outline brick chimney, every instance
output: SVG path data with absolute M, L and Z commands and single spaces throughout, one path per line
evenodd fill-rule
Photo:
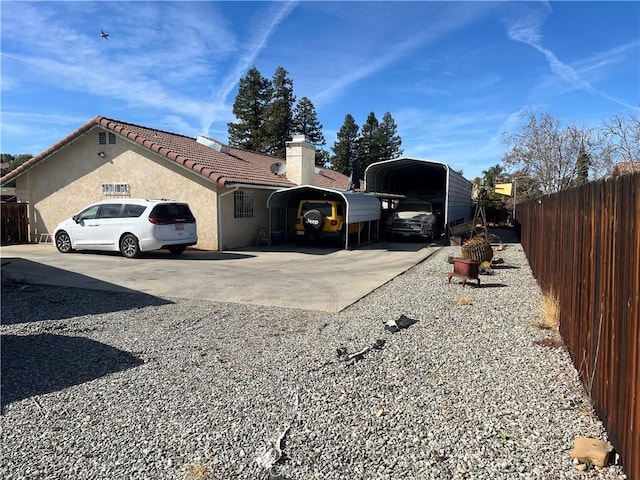
M 298 185 L 313 185 L 315 177 L 315 146 L 307 140 L 306 135 L 295 135 L 290 142 L 286 142 L 286 175 L 287 179 Z

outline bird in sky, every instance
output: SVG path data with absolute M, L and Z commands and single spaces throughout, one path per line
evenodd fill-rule
M 101 32 L 100 36 L 106 40 L 108 40 L 109 34 L 108 34 L 101 30 Z

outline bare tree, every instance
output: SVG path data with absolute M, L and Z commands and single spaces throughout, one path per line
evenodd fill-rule
M 503 162 L 508 168 L 517 170 L 539 185 L 541 194 L 553 193 L 574 186 L 579 176 L 584 174 L 584 164 L 577 160 L 586 154 L 590 155 L 599 143 L 591 129 L 581 129 L 573 125 L 561 129 L 559 121 L 547 112 L 538 112 L 529 110 L 523 114 L 524 122 L 519 133 L 505 135 L 505 144 L 509 150 L 503 155 Z M 588 168 L 593 172 L 597 172 L 597 162 L 592 160 Z
M 640 116 L 636 114 L 630 113 L 625 116 L 615 116 L 610 120 L 605 122 L 602 130 L 603 146 L 602 157 L 606 159 L 611 164 L 619 162 L 640 162 Z

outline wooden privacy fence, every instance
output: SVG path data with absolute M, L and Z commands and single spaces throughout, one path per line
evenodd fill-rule
M 630 479 L 640 480 L 640 173 L 591 183 L 519 205 L 516 214 L 521 241 L 534 275 L 544 293 L 551 293 L 558 298 L 560 310 L 560 332 L 585 388 L 592 398 L 596 411 L 605 425 L 612 444 L 620 455 L 625 472 Z

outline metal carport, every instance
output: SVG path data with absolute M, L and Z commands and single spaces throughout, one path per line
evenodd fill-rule
M 294 228 L 298 202 L 303 199 L 341 199 L 345 202 L 346 208 L 345 218 L 347 224 L 364 223 L 368 233 L 367 238 L 371 239 L 373 234 L 379 239 L 379 221 L 381 217 L 381 202 L 375 195 L 361 192 L 356 192 L 327 187 L 322 187 L 307 185 L 302 185 L 296 187 L 280 189 L 274 192 L 268 197 L 267 206 L 269 213 L 269 240 L 273 238 L 274 232 L 278 231 L 284 234 L 285 241 Z M 349 235 L 345 235 L 345 249 L 349 248 Z M 358 236 L 358 245 L 360 245 L 361 236 L 359 231 Z M 274 222 L 275 227 L 279 230 L 274 230 Z
M 394 199 L 412 192 L 432 192 L 437 198 L 437 203 L 441 204 L 445 228 L 471 219 L 471 194 L 472 184 L 461 175 L 444 163 L 431 160 L 425 160 L 406 157 L 379 162 L 369 165 L 365 171 L 365 179 L 366 191 L 382 198 Z

